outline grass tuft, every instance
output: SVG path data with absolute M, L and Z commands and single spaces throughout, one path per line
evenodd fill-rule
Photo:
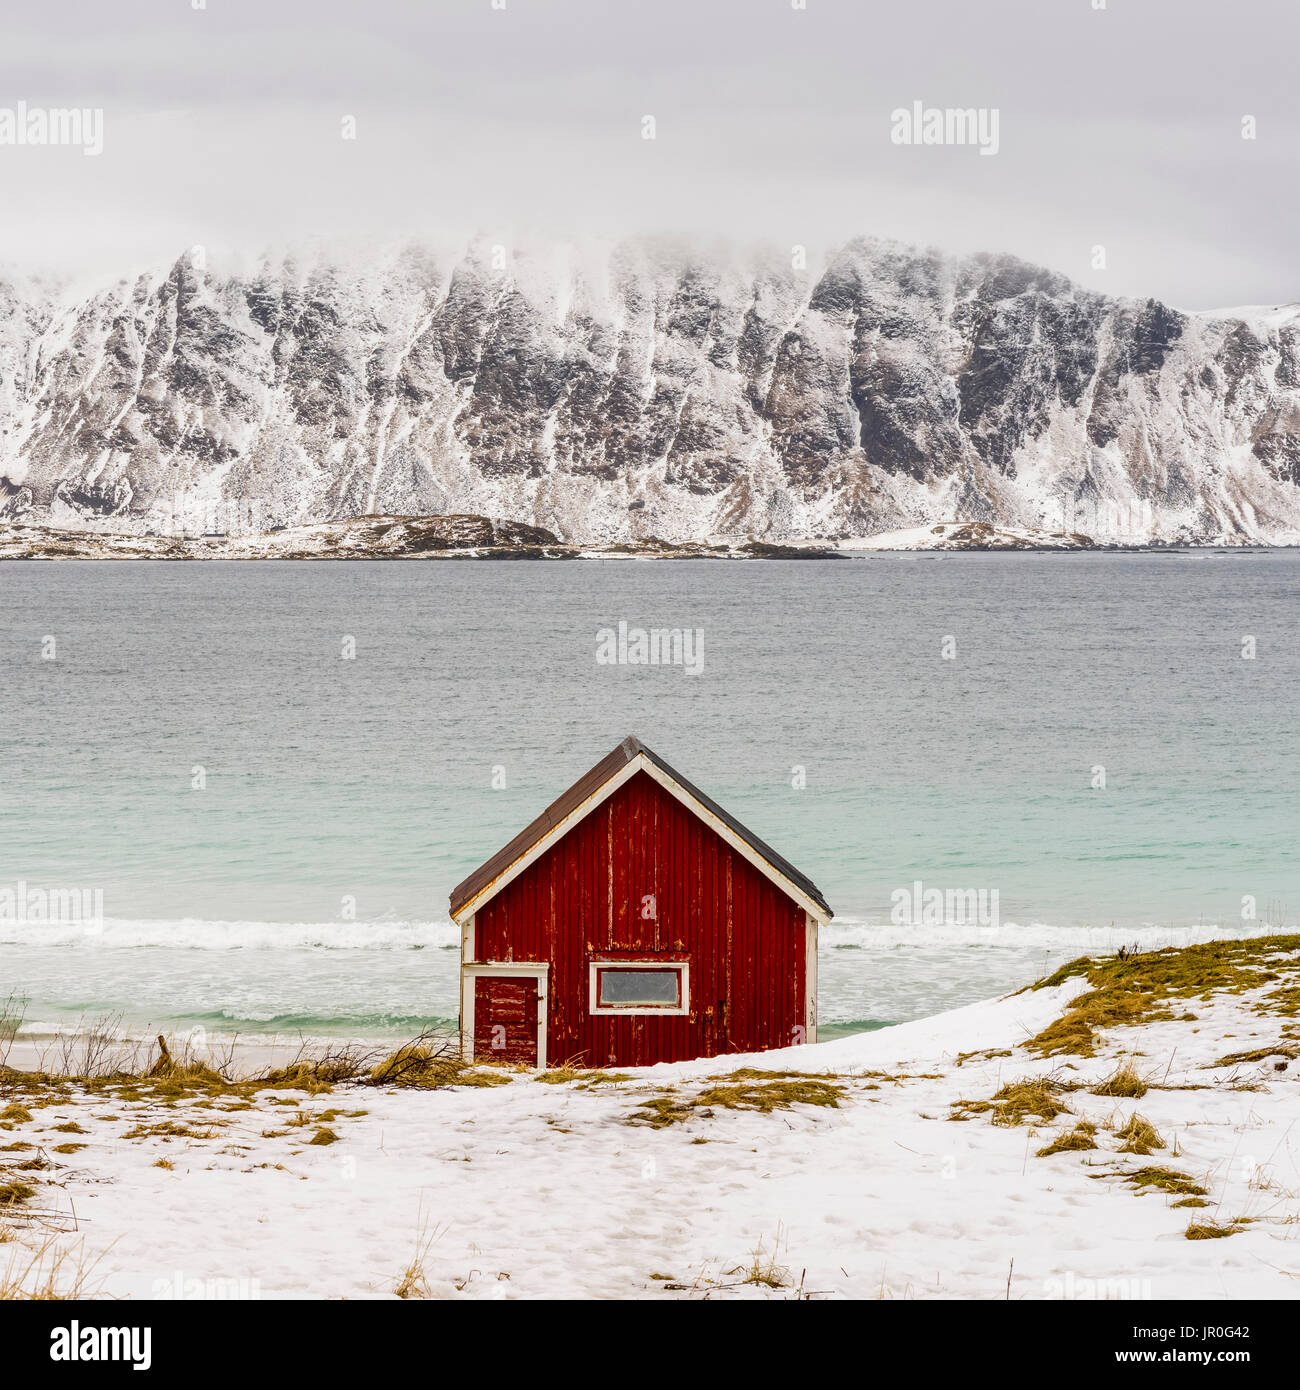
M 748 1264 L 727 1271 L 728 1275 L 738 1274 L 742 1275 L 740 1282 L 746 1285 L 756 1285 L 774 1289 L 786 1287 L 792 1282 L 789 1269 L 776 1262 L 780 1246 L 780 1230 L 770 1253 L 765 1253 L 763 1241 L 760 1237 Z
M 1123 1180 L 1129 1183 L 1137 1190 L 1154 1187 L 1170 1195 L 1203 1197 L 1207 1195 L 1207 1189 L 1193 1181 L 1184 1174 L 1163 1166 L 1148 1166 L 1122 1175 Z
M 1147 1086 L 1130 1061 L 1121 1065 L 1108 1077 L 1091 1090 L 1093 1094 L 1101 1096 L 1137 1099 L 1143 1097 L 1147 1092 Z
M 1242 1228 L 1238 1223 L 1224 1223 L 1211 1220 L 1194 1221 L 1186 1228 L 1185 1237 L 1190 1240 L 1214 1239 L 1227 1237 L 1239 1232 Z
M 644 1100 L 626 1123 L 658 1128 L 685 1121 L 695 1114 L 707 1114 L 716 1109 L 752 1111 L 765 1114 L 799 1105 L 837 1108 L 845 1093 L 845 1087 L 819 1079 L 790 1077 L 761 1084 L 753 1081 L 711 1086 L 689 1098 L 667 1093 Z
M 1273 1057 L 1278 1057 L 1289 1060 L 1300 1058 L 1300 1047 L 1289 1043 L 1280 1042 L 1273 1045 L 1262 1047 L 1257 1049 L 1228 1054 L 1210 1065 L 1215 1068 L 1230 1066 L 1266 1060 Z
M 1144 1117 L 1135 1111 L 1125 1126 L 1116 1131 L 1116 1136 L 1124 1141 L 1119 1151 L 1141 1155 L 1149 1155 L 1153 1150 L 1166 1148 L 1165 1142 L 1153 1125 Z
M 503 1070 L 470 1063 L 461 1058 L 454 1043 L 445 1040 L 436 1044 L 422 1039 L 398 1049 L 372 1068 L 367 1079 L 369 1084 L 427 1089 L 437 1089 L 454 1085 L 480 1087 L 507 1084 L 511 1078 Z
M 1048 1122 L 1070 1111 L 1057 1097 L 1066 1089 L 1064 1084 L 1049 1078 L 1027 1078 L 1002 1087 L 990 1101 L 974 1101 L 958 1100 L 954 1105 L 953 1119 L 966 1119 L 974 1114 L 991 1113 L 991 1124 L 1008 1127 L 1018 1126 L 1031 1116 Z
M 95 1292 L 89 1284 L 97 1259 L 87 1265 L 82 1247 L 71 1248 L 60 1245 L 55 1236 L 50 1236 L 34 1250 L 19 1247 L 28 1256 L 25 1264 L 17 1254 L 0 1271 L 0 1301 L 36 1300 L 79 1301 L 93 1297 Z
M 1095 1140 L 1095 1126 L 1083 1121 L 1072 1130 L 1063 1131 L 1047 1145 L 1037 1151 L 1036 1156 L 1047 1157 L 1059 1152 L 1093 1150 L 1098 1147 Z
M 402 1274 L 394 1284 L 394 1295 L 400 1299 L 428 1299 L 434 1296 L 426 1274 L 425 1263 L 432 1246 L 442 1233 L 442 1228 L 436 1226 L 430 1231 L 427 1222 L 421 1219 L 417 1232 L 414 1252 Z

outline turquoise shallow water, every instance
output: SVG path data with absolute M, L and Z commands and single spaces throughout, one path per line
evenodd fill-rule
M 0 565 L 0 887 L 99 889 L 106 923 L 98 933 L 0 917 L 0 995 L 23 994 L 34 1022 L 119 1011 L 134 1021 L 280 1030 L 404 1032 L 455 1011 L 455 936 L 446 920 L 447 891 L 626 733 L 635 732 L 808 873 L 838 913 L 823 942 L 822 1017 L 841 1027 L 913 1017 L 1018 985 L 1081 949 L 1294 923 L 1300 904 L 1300 749 L 1297 739 L 1299 553 L 1193 552 L 1161 555 L 885 555 L 820 563 L 13 564 Z M 597 665 L 596 632 L 618 624 L 701 629 L 704 669 Z M 892 894 L 915 883 L 999 894 L 996 924 L 891 922 Z

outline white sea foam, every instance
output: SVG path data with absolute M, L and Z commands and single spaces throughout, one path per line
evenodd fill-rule
M 254 921 L 212 921 L 197 919 L 104 919 L 102 930 L 91 935 L 79 924 L 0 920 L 0 944 L 15 946 L 73 946 L 98 949 L 129 949 L 153 947 L 216 951 L 245 949 L 386 950 L 455 948 L 459 945 L 460 931 L 450 920 L 434 921 L 391 920 L 305 923 Z
M 1153 951 L 1168 946 L 1183 946 L 1216 939 L 1257 937 L 1282 930 L 1259 922 L 1219 924 L 1112 926 L 1059 926 L 1038 922 L 1023 924 L 1004 922 L 992 927 L 973 924 L 914 925 L 869 922 L 851 918 L 837 918 L 820 931 L 819 943 L 822 950 L 964 947 L 989 947 L 1016 950 L 1069 950 L 1076 955 L 1114 952 L 1122 947 Z
M 102 930 L 90 937 L 82 924 L 0 920 L 0 944 L 15 946 L 93 946 L 98 949 L 166 948 L 216 951 L 250 949 L 313 950 L 375 950 L 456 949 L 460 942 L 459 928 L 448 919 L 429 921 L 393 920 L 300 923 L 247 920 L 213 921 L 198 919 L 105 919 Z M 839 917 L 823 928 L 819 938 L 822 950 L 963 947 L 1070 950 L 1077 954 L 1107 952 L 1126 947 L 1150 950 L 1224 938 L 1243 938 L 1269 934 L 1276 929 L 1259 922 L 1219 924 L 1116 926 L 1061 926 L 1038 922 L 1003 922 L 995 926 L 953 923 L 921 926 Z

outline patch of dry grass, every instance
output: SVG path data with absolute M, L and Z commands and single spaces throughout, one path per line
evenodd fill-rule
M 1151 1186 L 1170 1195 L 1203 1197 L 1207 1195 L 1207 1189 L 1191 1180 L 1188 1176 L 1163 1166 L 1148 1166 L 1121 1175 L 1122 1179 L 1139 1191 Z
M 780 1248 L 780 1230 L 770 1252 L 765 1252 L 763 1239 L 760 1237 L 747 1265 L 739 1266 L 727 1271 L 727 1275 L 741 1274 L 741 1284 L 756 1285 L 774 1289 L 787 1287 L 793 1282 L 788 1268 L 778 1263 L 778 1256 Z
M 689 1100 L 682 1100 L 670 1093 L 666 1093 L 642 1101 L 636 1110 L 624 1123 L 658 1129 L 688 1120 L 694 1113 Z
M 766 1082 L 744 1081 L 729 1085 L 713 1085 L 692 1096 L 682 1096 L 670 1091 L 643 1101 L 626 1123 L 658 1128 L 685 1121 L 693 1115 L 709 1116 L 716 1109 L 752 1111 L 765 1114 L 799 1105 L 837 1108 L 846 1093 L 846 1087 L 818 1078 L 791 1076 Z
M 430 1299 L 433 1293 L 426 1274 L 425 1264 L 431 1248 L 442 1232 L 440 1226 L 429 1229 L 426 1222 L 421 1218 L 417 1231 L 414 1253 L 400 1277 L 395 1281 L 393 1292 L 398 1299 Z
M 1064 1015 L 1025 1044 L 1043 1055 L 1095 1055 L 1099 1029 L 1176 1018 L 1174 1002 L 1196 998 L 1207 1000 L 1216 993 L 1242 994 L 1280 980 L 1286 982 L 1262 998 L 1255 1012 L 1294 1016 L 1300 1009 L 1300 934 L 1211 942 L 1142 953 L 1122 952 L 1100 960 L 1080 957 L 1034 985 L 1033 989 L 1056 986 L 1071 978 L 1084 977 L 1093 988 L 1075 999 Z
M 698 1093 L 693 1102 L 697 1108 L 717 1108 L 756 1111 L 769 1114 L 776 1109 L 787 1110 L 797 1104 L 837 1108 L 846 1091 L 845 1087 L 820 1078 L 790 1077 L 764 1083 L 746 1082 L 712 1086 Z
M 1036 1152 L 1036 1157 L 1047 1157 L 1059 1152 L 1095 1150 L 1098 1146 L 1095 1140 L 1096 1127 L 1088 1122 L 1084 1121 L 1075 1126 L 1072 1130 L 1063 1130 L 1047 1145 Z
M 1124 1141 L 1118 1152 L 1148 1155 L 1154 1150 L 1166 1148 L 1166 1143 L 1154 1126 L 1143 1116 L 1135 1111 L 1126 1124 L 1116 1131 L 1116 1136 Z
M 1220 1222 L 1206 1219 L 1189 1223 L 1184 1234 L 1188 1240 L 1214 1239 L 1228 1237 L 1244 1228 L 1236 1222 Z
M 1214 1068 L 1231 1066 L 1266 1060 L 1272 1057 L 1278 1057 L 1289 1060 L 1300 1058 L 1300 1047 L 1288 1042 L 1280 1042 L 1276 1044 L 1252 1050 L 1229 1054 L 1208 1065 Z
M 988 1101 L 969 1101 L 962 1099 L 954 1102 L 952 1119 L 965 1120 L 976 1114 L 991 1114 L 991 1124 L 1007 1127 L 1018 1126 L 1031 1116 L 1048 1122 L 1070 1111 L 1059 1098 L 1062 1093 L 1072 1088 L 1053 1078 L 1026 1078 L 1020 1081 L 1005 1085 Z
M 165 1121 L 157 1123 L 137 1125 L 122 1136 L 127 1140 L 161 1139 L 164 1143 L 173 1138 L 184 1138 L 202 1140 L 209 1140 L 221 1137 L 218 1129 L 214 1127 L 196 1129 L 176 1121 Z
M 567 1062 L 558 1067 L 539 1073 L 535 1079 L 546 1084 L 564 1084 L 576 1081 L 580 1089 L 589 1089 L 604 1084 L 624 1083 L 633 1079 L 630 1074 L 607 1071 L 599 1068 L 584 1068 Z
M 34 1249 L 21 1245 L 0 1271 L 0 1301 L 37 1300 L 83 1300 L 96 1296 L 90 1281 L 99 1258 L 87 1264 L 83 1248 L 60 1245 L 56 1237 L 50 1236 Z
M 480 1087 L 508 1084 L 512 1077 L 503 1069 L 465 1061 L 459 1054 L 458 1046 L 448 1039 L 436 1040 L 421 1038 L 398 1049 L 372 1067 L 366 1079 L 372 1085 L 437 1089 L 458 1085 Z
M 1148 1086 L 1131 1062 L 1124 1062 L 1118 1066 L 1112 1074 L 1092 1089 L 1093 1094 L 1101 1096 L 1136 1099 L 1144 1096 L 1147 1092 Z
M 250 1110 L 259 1092 L 281 1090 L 325 1094 L 338 1084 L 416 1086 L 501 1084 L 509 1078 L 500 1071 L 462 1063 L 456 1038 L 427 1031 L 392 1053 L 351 1043 L 312 1054 L 305 1047 L 286 1064 L 247 1077 L 236 1074 L 234 1039 L 218 1052 L 209 1049 L 205 1057 L 196 1055 L 187 1041 L 179 1045 L 160 1034 L 150 1043 L 123 1037 L 118 1019 L 105 1019 L 55 1040 L 35 1071 L 17 1071 L 0 1065 L 0 1081 L 25 1103 L 0 1114 L 0 1126 L 8 1128 L 31 1119 L 31 1109 L 75 1099 L 77 1094 L 106 1094 L 124 1103 L 185 1100 L 227 1111 Z

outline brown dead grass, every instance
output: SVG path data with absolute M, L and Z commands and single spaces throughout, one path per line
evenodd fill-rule
M 1116 1131 L 1116 1136 L 1124 1141 L 1118 1152 L 1148 1155 L 1154 1150 L 1166 1148 L 1166 1143 L 1154 1126 L 1143 1116 L 1135 1112 L 1124 1126 Z
M 546 1084 L 557 1084 L 578 1083 L 579 1089 L 589 1089 L 600 1085 L 621 1083 L 633 1080 L 630 1074 L 607 1071 L 599 1068 L 587 1068 L 566 1062 L 559 1067 L 539 1073 L 534 1079 Z
M 482 1087 L 508 1084 L 512 1078 L 504 1069 L 468 1062 L 462 1059 L 452 1044 L 431 1045 L 426 1042 L 416 1042 L 398 1049 L 374 1066 L 366 1079 L 374 1085 L 429 1089 L 440 1089 L 452 1086 Z
M 822 1078 L 789 1077 L 765 1082 L 744 1081 L 729 1085 L 713 1085 L 692 1096 L 684 1097 L 670 1091 L 644 1100 L 626 1123 L 658 1128 L 685 1121 L 695 1115 L 709 1116 L 717 1109 L 750 1111 L 767 1114 L 779 1110 L 788 1110 L 797 1105 L 837 1108 L 846 1093 L 846 1087 L 829 1082 Z
M 1004 1086 L 988 1101 L 957 1100 L 951 1119 L 964 1120 L 976 1114 L 990 1114 L 992 1125 L 1014 1127 L 1024 1123 L 1030 1117 L 1049 1121 L 1069 1112 L 1068 1108 L 1058 1097 L 1071 1087 L 1053 1078 L 1027 1078 Z
M 79 1301 L 95 1297 L 97 1292 L 91 1283 L 95 1267 L 104 1252 L 88 1264 L 82 1247 L 62 1246 L 56 1237 L 50 1236 L 34 1249 L 20 1245 L 0 1270 L 0 1301 Z
M 1195 998 L 1206 1000 L 1218 993 L 1242 994 L 1281 981 L 1281 985 L 1258 1001 L 1256 1013 L 1293 1016 L 1300 1011 L 1300 934 L 1212 942 L 1143 953 L 1124 952 L 1099 960 L 1079 957 L 1035 985 L 1035 989 L 1058 985 L 1069 979 L 1083 976 L 1093 988 L 1076 998 L 1065 1014 L 1024 1045 L 1044 1055 L 1095 1055 L 1100 1029 L 1175 1018 L 1175 1003 Z
M 1180 1172 L 1161 1166 L 1148 1166 L 1122 1175 L 1122 1180 L 1128 1183 L 1136 1190 L 1141 1191 L 1149 1187 L 1162 1191 L 1170 1195 L 1202 1197 L 1207 1196 L 1207 1189 Z
M 1227 1237 L 1237 1233 L 1244 1227 L 1234 1222 L 1219 1222 L 1211 1220 L 1191 1221 L 1186 1229 L 1185 1237 L 1190 1240 L 1215 1239 Z
M 1280 1042 L 1276 1044 L 1248 1051 L 1239 1052 L 1226 1055 L 1209 1065 L 1214 1068 L 1231 1066 L 1261 1061 L 1276 1057 L 1289 1060 L 1300 1058 L 1300 1046 L 1287 1042 Z
M 15 1100 L 0 1115 L 0 1129 L 31 1121 L 31 1110 L 99 1093 L 123 1103 L 189 1101 L 194 1104 L 228 1111 L 249 1110 L 260 1092 L 284 1090 L 320 1095 L 340 1084 L 434 1087 L 451 1084 L 480 1086 L 501 1084 L 509 1079 L 504 1070 L 463 1063 L 456 1038 L 428 1030 L 390 1054 L 351 1043 L 310 1054 L 305 1048 L 286 1064 L 248 1077 L 235 1074 L 235 1043 L 230 1043 L 222 1054 L 201 1058 L 160 1034 L 152 1043 L 122 1038 L 118 1020 L 102 1020 L 57 1040 L 40 1070 L 19 1071 L 0 1064 L 0 1084 Z
M 1124 1062 L 1118 1066 L 1112 1074 L 1092 1089 L 1092 1093 L 1100 1096 L 1138 1099 L 1146 1094 L 1148 1087 L 1131 1062 Z
M 1095 1150 L 1098 1146 L 1095 1140 L 1096 1127 L 1088 1122 L 1081 1122 L 1071 1130 L 1063 1130 L 1047 1145 L 1036 1152 L 1036 1157 L 1046 1157 L 1061 1152 Z

